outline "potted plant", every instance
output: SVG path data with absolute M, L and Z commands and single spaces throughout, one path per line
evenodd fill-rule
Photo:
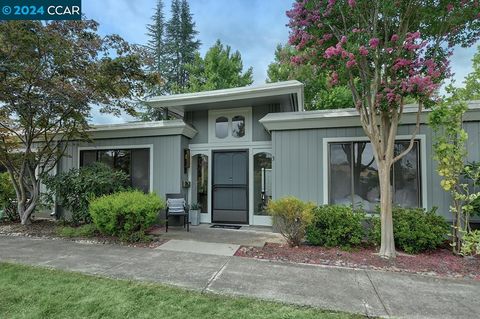
M 196 226 L 200 224 L 200 218 L 201 208 L 199 204 L 197 203 L 193 203 L 190 205 L 189 216 L 190 222 L 192 226 Z

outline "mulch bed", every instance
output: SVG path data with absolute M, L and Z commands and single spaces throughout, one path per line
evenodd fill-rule
M 290 247 L 287 245 L 272 243 L 267 243 L 264 247 L 260 248 L 256 247 L 242 247 L 234 254 L 237 256 L 278 261 L 324 265 L 366 269 L 382 270 L 400 272 L 414 273 L 434 276 L 480 280 L 480 256 L 466 258 L 453 255 L 451 251 L 445 248 L 416 255 L 409 255 L 402 253 L 398 253 L 396 260 L 387 260 L 379 257 L 376 253 L 376 249 L 372 247 L 360 248 L 350 251 L 344 251 L 338 248 L 329 248 L 314 246 L 303 245 L 299 247 Z
M 15 236 L 36 237 L 54 239 L 62 239 L 85 243 L 96 244 L 108 244 L 142 248 L 156 248 L 168 241 L 167 239 L 162 239 L 152 235 L 152 241 L 148 242 L 129 243 L 123 242 L 118 238 L 113 236 L 99 235 L 92 237 L 74 237 L 72 238 L 59 236 L 57 232 L 58 227 L 64 226 L 62 223 L 46 219 L 40 219 L 36 220 L 33 220 L 31 224 L 27 226 L 21 225 L 20 223 L 10 222 L 0 222 L 0 235 Z

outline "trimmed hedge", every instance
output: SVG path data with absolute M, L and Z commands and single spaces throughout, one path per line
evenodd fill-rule
M 415 254 L 421 252 L 429 250 L 434 250 L 444 243 L 449 233 L 450 227 L 443 217 L 436 214 L 436 209 L 428 211 L 420 208 L 408 208 L 394 207 L 392 212 L 393 216 L 393 226 L 394 230 L 395 246 L 407 253 Z M 372 226 L 371 239 L 376 245 L 380 245 L 381 235 L 381 224 L 380 217 L 372 217 Z
M 124 191 L 97 198 L 90 202 L 90 214 L 94 223 L 100 232 L 114 236 L 119 236 L 122 240 L 131 241 L 140 241 L 145 239 L 145 230 L 149 227 L 154 224 L 160 210 L 165 208 L 165 201 L 154 193 L 146 194 L 139 191 Z
M 350 206 L 332 205 L 324 205 L 316 208 L 313 212 L 314 213 L 313 222 L 307 228 L 306 235 L 307 241 L 313 245 L 331 247 L 341 246 L 342 247 L 350 247 L 360 245 L 366 234 L 365 228 L 362 223 L 365 218 L 365 213 L 360 210 L 353 210 Z

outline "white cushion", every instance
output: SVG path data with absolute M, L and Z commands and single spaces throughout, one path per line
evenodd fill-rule
M 179 199 L 167 199 L 167 205 L 170 213 L 171 212 L 173 213 L 178 212 L 183 212 L 185 211 L 184 206 L 185 208 L 185 199 L 181 198 L 177 198 Z

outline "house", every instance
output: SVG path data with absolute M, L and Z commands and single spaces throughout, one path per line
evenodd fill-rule
M 379 201 L 378 174 L 371 147 L 361 127 L 357 111 L 353 109 L 303 111 L 303 84 L 297 81 L 287 81 L 256 86 L 167 96 L 152 97 L 148 102 L 151 106 L 165 109 L 176 118 L 171 120 L 95 126 L 90 133 L 94 143 L 72 142 L 58 166 L 59 171 L 80 167 L 95 161 L 101 161 L 129 173 L 131 186 L 147 192 L 151 191 L 163 196 L 168 193 L 182 193 L 190 203 L 199 203 L 201 207 L 201 222 L 208 223 L 271 225 L 271 220 L 264 210 L 268 199 L 291 195 L 320 204 L 354 204 L 372 212 Z M 395 165 L 392 171 L 395 203 L 404 206 L 431 208 L 438 205 L 439 213 L 449 218 L 448 208 L 450 204 L 448 196 L 439 186 L 440 182 L 432 152 L 432 132 L 425 123 L 428 111 L 421 115 L 422 125 L 411 152 Z M 465 126 L 469 134 L 469 161 L 480 160 L 480 101 L 470 103 Z M 416 110 L 414 106 L 406 106 L 396 143 L 396 153 L 406 148 L 414 128 Z

